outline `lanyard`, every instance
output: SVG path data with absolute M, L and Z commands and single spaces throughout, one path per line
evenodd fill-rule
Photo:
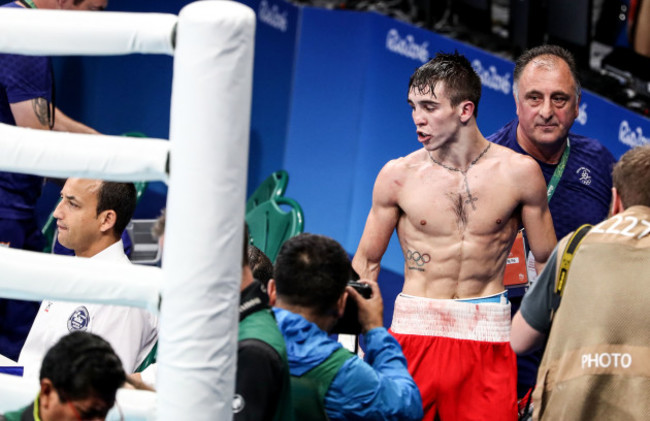
M 36 398 L 34 402 L 33 415 L 34 420 L 37 421 L 41 421 L 39 410 L 39 405 L 40 393 L 39 393 Z
M 24 4 L 27 8 L 31 8 L 36 9 L 37 7 L 34 2 L 33 0 L 19 0 L 20 2 L 20 3 Z
M 549 203 L 551 199 L 561 178 L 567 164 L 570 151 L 570 142 L 568 138 L 567 139 L 566 146 L 559 163 L 555 170 L 547 188 L 547 199 Z

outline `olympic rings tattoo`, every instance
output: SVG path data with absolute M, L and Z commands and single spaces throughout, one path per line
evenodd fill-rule
M 416 265 L 421 267 L 425 264 L 430 263 L 431 259 L 430 255 L 426 253 L 422 253 L 415 251 L 407 250 L 407 255 L 406 253 L 407 260 L 412 260 Z

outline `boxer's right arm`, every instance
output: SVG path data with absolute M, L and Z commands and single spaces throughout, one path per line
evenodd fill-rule
M 392 161 L 385 165 L 377 177 L 373 191 L 372 204 L 360 242 L 352 262 L 352 266 L 362 279 L 369 279 L 377 282 L 382 257 L 386 250 L 399 218 L 399 208 L 397 204 L 397 184 L 391 181 L 399 175 L 395 163 Z
M 527 234 L 529 246 L 535 258 L 537 273 L 541 272 L 557 242 L 553 223 L 549 209 L 544 178 L 539 166 L 532 158 L 519 156 L 515 167 L 513 164 L 513 180 L 526 180 L 526 183 L 519 183 L 521 202 L 521 212 L 522 222 Z

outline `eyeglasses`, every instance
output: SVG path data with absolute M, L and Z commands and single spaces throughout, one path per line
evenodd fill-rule
M 79 409 L 73 404 L 71 400 L 67 400 L 67 404 L 72 411 L 75 415 L 77 421 L 87 421 L 99 419 L 105 419 L 110 409 L 111 408 L 101 408 L 103 409 L 92 408 L 85 410 Z M 121 409 L 119 405 L 116 400 L 115 405 L 119 413 L 120 421 L 124 421 L 124 416 Z

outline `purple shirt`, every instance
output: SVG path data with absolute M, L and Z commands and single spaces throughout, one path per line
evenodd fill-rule
M 594 224 L 598 223 L 607 218 L 611 199 L 612 178 L 611 174 L 613 166 L 616 161 L 613 155 L 601 144 L 597 140 L 574 134 L 569 132 L 570 150 L 568 161 L 563 174 L 549 203 L 549 207 L 558 240 L 585 223 Z M 530 155 L 521 148 L 516 139 L 517 119 L 515 119 L 487 138 L 489 141 L 502 145 L 524 155 Z M 557 166 L 549 164 L 536 160 L 542 170 L 546 183 L 548 184 Z
M 51 103 L 53 82 L 49 57 L 35 56 L 26 56 L 11 54 L 0 54 L 0 122 L 12 125 L 16 124 L 10 108 L 10 104 L 41 97 Z M 42 177 L 4 172 L 0 171 L 0 218 L 15 219 L 24 219 L 33 218 L 36 201 L 40 195 L 43 181 Z M 9 3 L 1 7 L 21 8 L 15 3 Z

